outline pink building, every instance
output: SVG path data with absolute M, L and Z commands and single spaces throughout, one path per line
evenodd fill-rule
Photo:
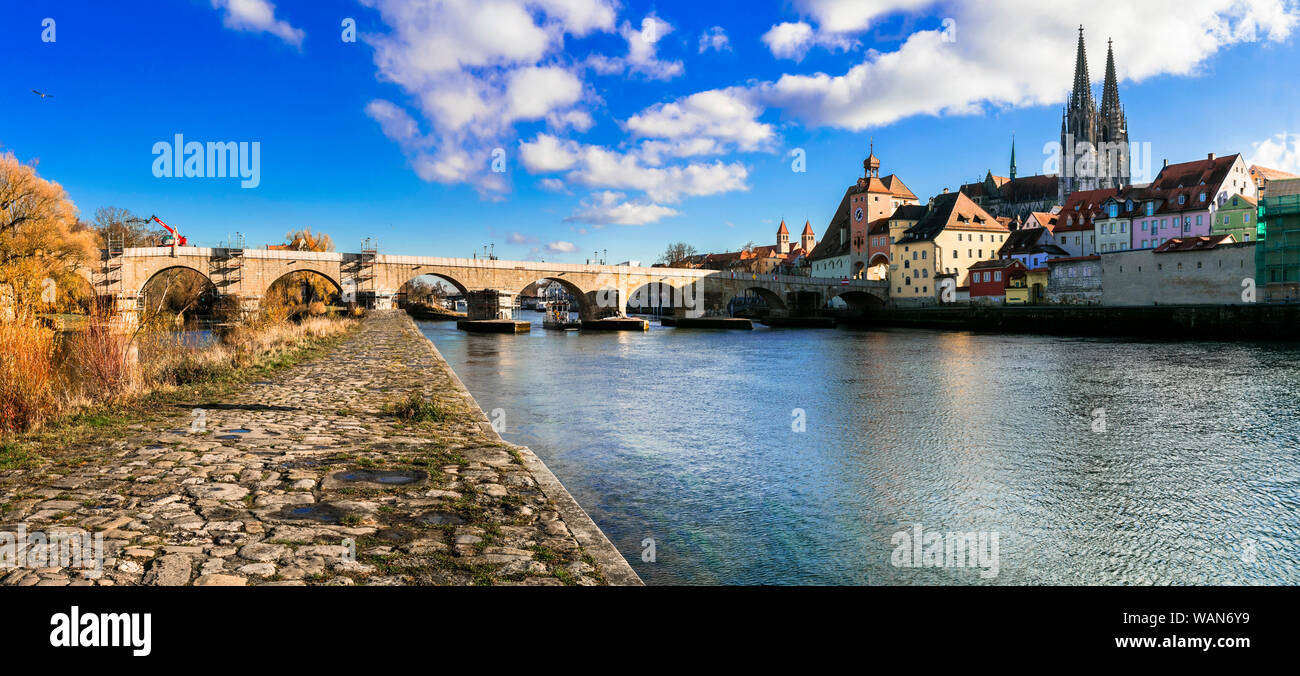
M 1133 212 L 1131 224 L 1131 249 L 1154 248 L 1173 238 L 1208 236 L 1218 209 L 1227 199 L 1238 192 L 1253 198 L 1257 192 L 1247 165 L 1239 154 L 1219 158 L 1212 153 L 1204 160 L 1164 166 L 1148 190 L 1134 191 L 1142 196 Z

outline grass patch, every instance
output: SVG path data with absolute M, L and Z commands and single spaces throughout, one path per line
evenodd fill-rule
M 418 392 L 412 392 L 407 398 L 389 406 L 389 412 L 396 417 L 404 421 L 418 423 L 443 422 L 449 417 L 447 411 L 437 403 L 425 397 Z
M 13 443 L 0 444 L 0 470 L 24 469 L 38 466 L 42 458 L 23 446 Z

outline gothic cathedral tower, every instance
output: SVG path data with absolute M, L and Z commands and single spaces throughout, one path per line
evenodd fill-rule
M 1128 133 L 1125 113 L 1120 103 L 1112 44 L 1108 44 L 1108 52 L 1102 99 L 1098 107 L 1094 99 L 1088 68 L 1083 29 L 1080 25 L 1073 88 L 1064 111 L 1061 130 L 1061 172 L 1058 182 L 1058 200 L 1062 205 L 1073 191 L 1127 186 L 1130 181 Z

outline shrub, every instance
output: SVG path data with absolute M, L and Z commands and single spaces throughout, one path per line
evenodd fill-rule
M 58 376 L 55 366 L 55 357 L 58 340 L 56 332 L 46 328 L 23 322 L 0 323 L 0 431 L 14 431 L 32 428 L 56 414 L 60 406 L 56 388 Z
M 133 342 L 133 336 L 116 327 L 106 318 L 96 317 L 87 321 L 83 330 L 76 333 L 68 342 L 68 363 L 71 373 L 86 395 L 94 399 L 111 399 L 132 393 L 139 382 L 137 346 Z

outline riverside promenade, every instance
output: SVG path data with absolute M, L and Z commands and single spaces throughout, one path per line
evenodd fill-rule
M 641 585 L 634 571 L 532 451 L 503 442 L 455 374 L 408 317 L 396 311 L 371 313 L 356 331 L 323 357 L 280 370 L 184 417 L 141 427 L 108 441 L 102 457 L 60 474 L 46 466 L 0 472 L 0 534 L 25 531 L 28 551 L 20 540 L 15 565 L 0 566 L 0 583 L 11 585 Z M 102 534 L 102 569 L 75 567 L 48 555 L 50 537 Z M 445 414 L 439 422 L 405 423 L 391 412 L 393 404 L 418 391 L 431 398 Z

